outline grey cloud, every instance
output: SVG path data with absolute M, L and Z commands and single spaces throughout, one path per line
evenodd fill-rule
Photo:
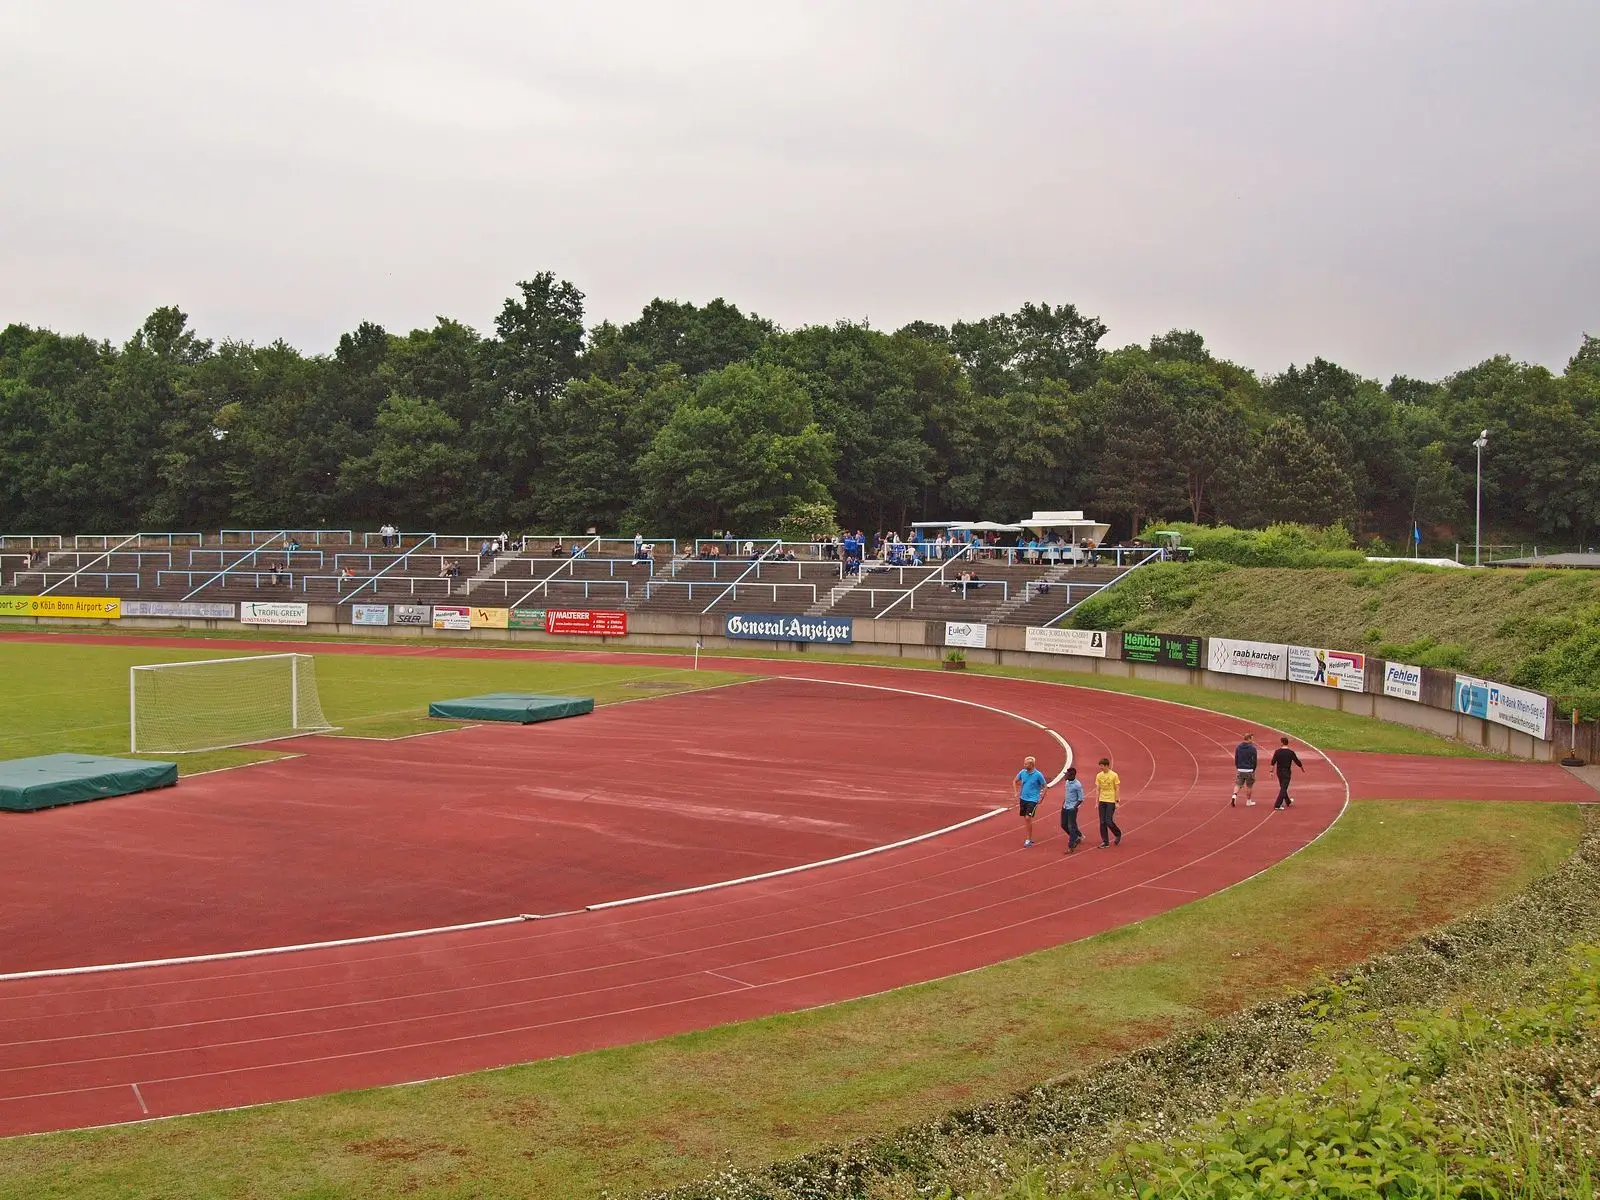
M 1590 66 L 1600 35 L 1600 8 L 1591 3 L 1161 2 L 858 2 L 516 4 L 14 2 L 0 10 L 0 104 L 15 115 L 0 132 L 0 317 L 121 339 L 157 303 L 183 304 L 207 335 L 288 340 L 321 351 L 362 318 L 403 330 L 445 312 L 485 328 L 515 280 L 548 266 L 588 292 L 591 316 L 626 320 L 654 295 L 728 298 L 789 325 L 851 317 L 889 328 L 914 318 L 949 321 L 1049 298 L 1103 314 L 1120 344 L 1175 326 L 1199 328 L 1221 352 L 1267 371 L 1323 353 L 1371 374 L 1434 375 L 1500 351 L 1558 366 L 1586 328 L 1600 330 L 1600 250 L 1592 234 L 1600 105 Z

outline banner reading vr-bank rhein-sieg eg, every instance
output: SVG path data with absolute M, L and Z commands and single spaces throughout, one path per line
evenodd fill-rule
M 849 618 L 798 616 L 775 614 L 731 614 L 725 620 L 725 635 L 730 638 L 811 643 L 846 644 L 853 642 L 853 621 Z

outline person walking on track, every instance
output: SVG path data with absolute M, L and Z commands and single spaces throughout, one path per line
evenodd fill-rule
M 1120 845 L 1122 833 L 1115 820 L 1116 812 L 1120 799 L 1120 778 L 1111 766 L 1111 761 L 1107 756 L 1098 760 L 1101 769 L 1095 777 L 1098 791 L 1098 812 L 1101 842 L 1099 848 L 1107 848 L 1113 844 L 1109 839 L 1114 836 L 1116 845 Z
M 1278 781 L 1279 788 L 1274 807 L 1275 811 L 1280 810 L 1292 805 L 1293 801 L 1289 791 L 1293 768 L 1298 766 L 1304 773 L 1304 765 L 1290 746 L 1290 739 L 1286 736 L 1281 738 L 1280 747 L 1275 750 L 1270 760 Z
M 1065 792 L 1061 817 L 1061 825 L 1068 838 L 1066 853 L 1073 853 L 1083 837 L 1079 824 L 1079 811 L 1084 799 L 1084 791 L 1082 783 L 1078 780 L 1076 767 L 1068 767 L 1065 776 Z
M 1047 782 L 1045 776 L 1036 769 L 1034 756 L 1027 756 L 1014 781 L 1014 788 L 1019 807 L 1019 815 L 1025 823 L 1025 848 L 1033 846 L 1033 824 L 1038 805 L 1043 795 Z
M 1248 733 L 1234 751 L 1234 763 L 1236 775 L 1230 806 L 1237 806 L 1240 790 L 1244 791 L 1246 806 L 1254 806 L 1253 790 L 1258 762 L 1258 749 L 1255 744 L 1253 733 Z

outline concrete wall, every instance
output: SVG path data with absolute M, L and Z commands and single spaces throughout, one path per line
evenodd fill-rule
M 722 615 L 658 613 L 629 614 L 629 634 L 622 638 L 551 636 L 540 630 L 437 631 L 427 626 L 360 626 L 349 623 L 349 607 L 312 603 L 306 626 L 247 626 L 235 620 L 147 618 L 95 621 L 67 618 L 15 618 L 16 623 L 50 628 L 254 633 L 266 638 L 311 634 L 393 640 L 443 638 L 455 642 L 598 648 L 654 647 L 690 650 L 699 639 L 706 651 L 808 653 L 931 661 L 943 658 L 944 621 L 855 619 L 853 644 L 827 645 L 726 638 Z M 1111 636 L 1106 658 L 1027 652 L 1023 627 L 989 626 L 989 647 L 964 651 L 968 661 L 1036 669 L 1065 675 L 1080 674 L 1186 685 L 1304 704 L 1409 726 L 1516 757 L 1549 761 L 1564 755 L 1570 739 L 1559 722 L 1556 743 L 1452 710 L 1453 672 L 1426 671 L 1422 702 L 1412 702 L 1371 692 L 1354 692 L 1215 672 L 1126 662 L 1120 658 L 1120 639 Z M 1579 727 L 1578 752 L 1588 759 L 1600 750 L 1596 722 Z M 1382 663 L 1377 664 L 1377 679 L 1382 681 Z

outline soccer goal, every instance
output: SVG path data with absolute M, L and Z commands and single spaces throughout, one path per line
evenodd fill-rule
M 274 654 L 131 667 L 130 672 L 131 750 L 136 753 L 180 753 L 227 748 L 333 730 L 321 708 L 312 655 Z

